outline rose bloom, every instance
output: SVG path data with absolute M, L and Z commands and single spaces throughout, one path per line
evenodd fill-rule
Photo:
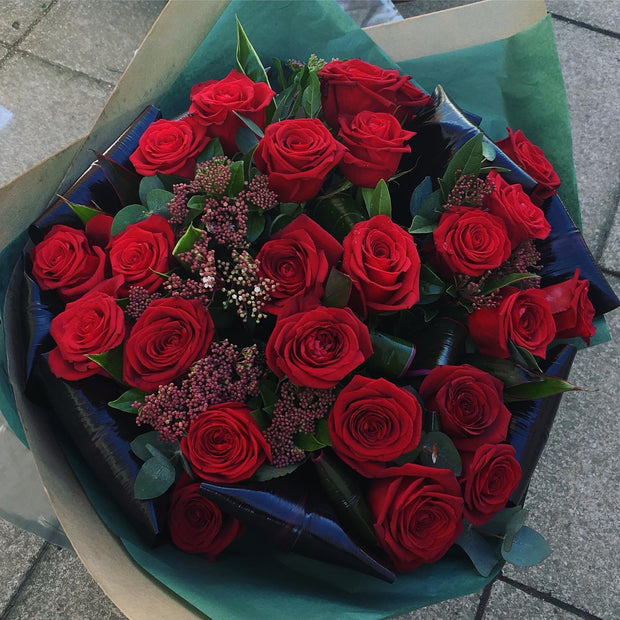
M 108 247 L 112 274 L 124 276 L 124 284 L 119 292 L 123 296 L 127 296 L 130 287 L 135 286 L 143 287 L 149 292 L 153 292 L 159 288 L 163 280 L 159 273 L 165 273 L 170 270 L 173 263 L 172 251 L 174 247 L 174 234 L 167 219 L 161 216 L 153 214 L 145 220 L 130 225 L 123 231 L 112 237 Z
M 152 301 L 133 326 L 124 347 L 123 356 L 123 379 L 129 385 L 147 392 L 152 391 L 180 376 L 196 361 L 204 357 L 214 334 L 214 324 L 208 311 L 198 300 L 189 300 L 178 297 L 169 297 Z
M 176 484 L 172 492 L 169 513 L 169 528 L 172 541 L 176 547 L 188 553 L 205 555 L 211 561 L 240 535 L 244 532 L 245 528 L 238 520 L 225 514 L 210 500 L 199 493 L 200 483 L 193 483 L 187 474 L 183 474 Z
M 170 174 L 193 179 L 197 157 L 207 145 L 211 138 L 206 134 L 205 127 L 193 117 L 189 116 L 175 121 L 161 119 L 152 123 L 140 138 L 137 149 L 131 154 L 129 158 L 137 173 L 144 176 L 151 176 L 157 173 Z
M 593 322 L 595 312 L 594 308 L 588 297 L 589 280 L 579 280 L 579 269 L 575 273 L 571 280 L 559 283 L 542 289 L 550 306 L 556 329 L 556 338 L 563 338 L 580 337 L 589 345 L 591 337 L 597 332 Z
M 437 561 L 444 555 L 461 534 L 463 527 L 463 503 L 460 486 L 452 472 L 446 469 L 424 468 L 414 465 L 410 468 L 414 473 L 425 469 L 426 475 L 405 475 L 373 480 L 368 493 L 368 501 L 374 517 L 374 527 L 380 546 L 389 554 L 398 572 L 411 572 L 423 564 Z
M 368 188 L 374 188 L 381 179 L 387 182 L 396 172 L 403 153 L 411 152 L 411 147 L 404 144 L 414 136 L 415 132 L 407 131 L 402 128 L 398 120 L 391 114 L 379 112 L 361 111 L 347 124 L 341 124 L 338 136 L 347 149 L 339 166 L 345 177 L 355 185 Z
M 325 64 L 318 73 L 321 84 L 321 89 L 323 110 L 326 121 L 332 128 L 337 128 L 340 122 L 348 123 L 357 113 L 364 111 L 394 113 L 401 107 L 408 109 L 415 109 L 432 103 L 432 98 L 424 93 L 410 82 L 410 76 L 402 75 L 396 70 L 387 70 L 358 59 L 335 60 Z
M 97 363 L 88 359 L 86 355 L 104 353 L 118 346 L 122 343 L 126 333 L 124 315 L 115 298 L 102 292 L 94 291 L 75 301 L 67 304 L 66 309 L 51 320 L 50 333 L 58 346 L 50 352 L 49 359 L 50 369 L 55 376 L 72 381 L 98 374 L 108 375 Z
M 494 187 L 494 191 L 485 198 L 484 205 L 492 214 L 501 218 L 506 225 L 512 248 L 516 248 L 519 244 L 528 239 L 546 239 L 551 231 L 551 226 L 545 218 L 543 211 L 531 201 L 530 197 L 525 193 L 519 184 L 509 185 L 495 169 L 488 174 L 488 179 Z
M 468 327 L 475 344 L 481 354 L 501 358 L 508 358 L 510 354 L 508 347 L 508 340 L 536 355 L 544 359 L 547 347 L 555 337 L 556 330 L 552 312 L 544 291 L 539 289 L 530 289 L 522 290 L 511 287 L 504 287 L 498 308 L 482 307 L 468 316 Z
M 290 381 L 299 386 L 322 389 L 332 388 L 350 372 L 354 370 L 368 359 L 373 352 L 367 327 L 355 315 L 349 308 L 337 308 L 320 306 L 310 310 L 279 318 L 268 341 L 265 354 L 268 367 L 280 378 L 287 376 Z
M 223 80 L 212 80 L 195 84 L 192 88 L 190 94 L 191 104 L 189 110 L 206 129 L 210 136 L 219 138 L 225 153 L 231 157 L 238 149 L 236 143 L 236 132 L 246 124 L 234 113 L 236 112 L 247 118 L 263 129 L 266 122 L 266 110 L 275 95 L 274 91 L 264 82 L 255 82 L 240 72 L 232 70 Z
M 334 451 L 343 461 L 366 477 L 371 477 L 386 469 L 387 464 L 402 455 L 415 449 L 420 441 L 422 426 L 422 409 L 417 399 L 409 392 L 382 378 L 373 380 L 356 374 L 339 394 L 328 419 L 329 431 Z
M 331 268 L 337 264 L 342 254 L 342 245 L 309 217 L 303 214 L 296 218 L 282 230 L 272 235 L 269 240 L 263 245 L 256 258 L 260 276 L 268 278 L 277 284 L 276 290 L 272 292 L 270 301 L 263 306 L 264 311 L 277 315 L 281 314 L 285 305 L 289 304 L 296 297 L 310 296 L 318 299 L 323 295 L 325 282 Z
M 228 402 L 210 406 L 194 418 L 189 427 L 187 435 L 181 439 L 180 445 L 183 454 L 189 462 L 194 473 L 202 479 L 216 483 L 234 483 L 250 478 L 266 460 L 271 461 L 271 452 L 268 444 L 251 414 L 249 407 L 239 402 Z
M 479 209 L 460 206 L 453 206 L 441 215 L 438 227 L 432 232 L 436 254 L 442 265 L 453 273 L 474 276 L 479 276 L 492 269 L 499 267 L 511 255 L 511 245 L 504 222 L 501 218 Z
M 464 506 L 464 516 L 474 525 L 481 525 L 485 523 L 495 514 L 505 507 L 512 493 L 516 488 L 521 478 L 521 467 L 515 457 L 516 451 L 513 446 L 506 444 L 486 444 L 479 447 L 475 453 L 463 454 L 463 471 L 460 481 L 463 490 Z
M 506 440 L 511 414 L 503 403 L 503 382 L 488 373 L 467 364 L 458 366 L 438 366 L 432 369 L 422 382 L 419 392 L 427 409 L 439 413 L 442 431 L 450 437 L 459 451 L 475 451 L 481 444 L 496 443 Z
M 359 296 L 364 316 L 368 312 L 376 313 L 407 309 L 413 306 L 419 299 L 419 280 L 421 265 L 418 253 L 412 236 L 391 220 L 388 216 L 379 215 L 356 224 L 343 240 L 344 253 L 342 266 L 345 273 L 351 277 L 355 290 Z
M 84 231 L 76 229 L 63 225 L 55 225 L 45 236 L 43 240 L 32 249 L 30 256 L 32 263 L 32 276 L 42 290 L 56 290 L 63 301 L 72 301 L 82 296 L 105 278 L 106 255 L 102 248 L 96 246 L 92 247 Z
M 509 126 L 507 130 L 509 135 L 495 144 L 538 183 L 532 195 L 532 200 L 539 205 L 546 199 L 553 195 L 560 185 L 560 179 L 540 148 L 528 140 L 521 130 L 514 132 Z
M 317 119 L 303 118 L 279 121 L 268 126 L 254 153 L 254 159 L 256 166 L 261 172 L 269 175 L 269 185 L 278 195 L 282 202 L 300 203 L 315 197 L 318 193 L 328 173 L 340 163 L 346 148 L 336 140 L 321 121 Z

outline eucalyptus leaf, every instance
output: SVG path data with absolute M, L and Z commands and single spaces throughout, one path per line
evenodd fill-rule
M 508 522 L 506 528 L 504 535 L 504 541 L 502 547 L 505 551 L 510 552 L 516 535 L 521 529 L 523 527 L 528 514 L 526 510 L 522 510 L 521 512 L 516 512 Z
M 303 462 L 301 462 L 282 467 L 276 467 L 270 464 L 266 463 L 260 466 L 251 479 L 260 482 L 264 482 L 285 476 L 296 470 Z
M 499 560 L 493 546 L 482 536 L 471 527 L 471 524 L 466 523 L 462 533 L 455 543 L 463 549 L 470 559 L 476 569 L 482 576 L 486 576 L 490 575 Z
M 516 534 L 513 539 L 509 550 L 502 544 L 501 555 L 506 561 L 518 566 L 527 567 L 537 564 L 544 560 L 552 552 L 544 538 L 536 531 L 524 525 Z
M 480 533 L 487 535 L 504 536 L 509 523 L 516 518 L 520 519 L 524 522 L 529 511 L 519 506 L 514 506 L 499 511 L 485 523 L 477 528 Z M 522 518 L 518 516 L 522 514 Z
M 438 431 L 432 431 L 427 433 L 424 439 L 420 456 L 420 463 L 426 466 L 444 469 L 449 469 L 453 471 L 457 477 L 461 475 L 462 467 L 461 459 L 459 453 L 451 439 L 443 433 Z
M 325 290 L 322 301 L 324 306 L 331 307 L 343 308 L 347 306 L 350 296 L 352 288 L 352 281 L 350 277 L 333 267 L 330 272 L 325 286 Z
M 163 189 L 158 189 L 156 188 L 149 191 L 147 195 L 147 206 L 150 212 L 164 217 L 169 219 L 171 215 L 167 207 L 170 201 L 174 198 L 174 194 Z
M 248 38 L 238 19 L 235 17 L 237 26 L 237 37 L 236 60 L 237 66 L 240 72 L 246 75 L 255 82 L 265 82 L 269 85 L 269 81 L 264 67 L 259 57 Z
M 153 456 L 144 463 L 137 475 L 134 484 L 134 494 L 137 499 L 152 499 L 161 495 L 166 492 L 175 481 L 176 477 L 176 471 L 173 465 L 167 460 L 158 456 Z
M 135 402 L 144 403 L 145 392 L 136 388 L 131 388 L 112 401 L 108 402 L 108 406 L 128 413 L 138 414 L 138 410 L 131 405 Z
M 141 179 L 139 186 L 139 192 L 140 202 L 143 206 L 147 204 L 147 197 L 149 192 L 153 189 L 164 189 L 164 185 L 160 178 L 156 175 L 152 176 L 146 176 Z
M 102 368 L 116 381 L 120 384 L 124 386 L 122 367 L 123 369 L 123 346 L 119 345 L 118 347 L 102 353 L 86 355 L 87 358 L 96 363 Z
M 426 199 L 422 203 L 415 215 L 418 215 L 432 222 L 438 222 L 441 214 L 442 202 L 442 195 L 441 188 L 430 193 Z
M 113 236 L 125 230 L 130 225 L 147 219 L 151 214 L 145 206 L 138 204 L 133 204 L 125 207 L 118 212 L 114 217 L 111 228 L 110 234 Z
M 497 155 L 496 146 L 487 140 L 483 140 L 482 145 L 482 154 L 485 159 L 490 162 L 494 161 Z
M 178 452 L 179 446 L 178 442 L 162 442 L 157 431 L 149 431 L 140 435 L 133 440 L 130 445 L 132 452 L 139 458 L 144 461 L 148 460 L 154 455 L 150 447 L 155 449 L 165 458 L 171 457 Z

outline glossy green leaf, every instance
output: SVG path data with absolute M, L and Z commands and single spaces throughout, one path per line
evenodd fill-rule
M 438 222 L 442 211 L 442 193 L 440 189 L 431 192 L 423 202 L 415 215 L 422 217 L 432 222 Z
M 122 367 L 123 369 L 123 346 L 122 345 L 103 353 L 86 355 L 87 358 L 95 362 L 102 368 L 116 381 L 120 384 L 124 386 Z
M 243 73 L 256 82 L 265 82 L 269 85 L 269 81 L 264 67 L 258 55 L 249 40 L 238 19 L 236 17 L 237 31 L 236 61 L 239 71 Z
M 321 108 L 321 95 L 319 78 L 315 72 L 310 72 L 308 78 L 307 85 L 304 90 L 302 96 L 302 105 L 306 114 L 310 118 L 316 118 L 318 115 Z
M 283 229 L 295 219 L 294 216 L 290 215 L 286 213 L 281 213 L 275 217 L 271 223 L 269 234 L 271 235 Z
M 270 419 L 262 408 L 259 407 L 250 411 L 250 413 L 256 422 L 258 426 L 262 431 L 269 427 Z
M 232 111 L 256 137 L 260 139 L 260 138 L 264 137 L 264 133 L 262 129 L 255 123 L 250 119 L 234 110 Z
M 147 197 L 147 206 L 150 212 L 162 216 L 166 218 L 170 218 L 170 213 L 167 207 L 170 201 L 174 198 L 174 194 L 163 189 L 158 189 L 156 188 L 149 191 Z
M 187 226 L 197 217 L 203 214 L 205 208 L 206 202 L 206 195 L 194 195 L 189 199 L 187 203 L 187 207 L 189 212 L 187 218 Z
M 449 193 L 452 189 L 460 176 L 469 175 L 477 176 L 479 173 L 483 156 L 482 152 L 483 136 L 479 133 L 464 144 L 454 155 L 449 163 L 445 173 L 440 181 L 444 200 L 447 199 Z
M 289 82 L 286 78 L 281 60 L 276 57 L 272 57 L 272 66 L 274 66 L 276 70 L 278 78 L 278 82 L 282 91 L 289 86 Z
M 541 369 L 532 353 L 526 349 L 513 343 L 509 338 L 507 344 L 511 359 L 517 364 L 537 373 L 542 373 Z
M 432 193 L 432 179 L 427 175 L 416 187 L 412 193 L 410 201 L 410 213 L 413 218 L 417 214 L 421 208 L 423 203 L 427 200 Z
M 267 463 L 261 465 L 252 477 L 252 480 L 260 482 L 266 482 L 266 481 L 285 476 L 295 471 L 304 461 L 301 462 L 282 467 L 276 467 Z
M 143 177 L 141 181 L 140 180 L 139 191 L 140 202 L 143 206 L 147 204 L 147 197 L 149 192 L 154 189 L 165 189 L 163 183 L 160 178 L 156 175 L 150 176 Z
M 376 332 L 370 332 L 370 337 L 373 348 L 373 354 L 367 361 L 368 366 L 375 372 L 393 377 L 400 377 L 408 370 L 415 354 L 415 348 L 413 344 L 401 338 L 374 331 Z
M 549 546 L 543 537 L 536 531 L 524 525 L 516 534 L 513 539 L 509 550 L 502 544 L 501 554 L 504 559 L 509 562 L 518 566 L 527 567 L 532 566 L 541 562 L 551 553 Z
M 352 288 L 352 281 L 350 277 L 333 267 L 330 272 L 325 286 L 325 290 L 322 301 L 324 306 L 331 307 L 344 308 L 348 303 Z
M 158 456 L 153 456 L 146 461 L 139 471 L 134 484 L 134 494 L 137 499 L 152 499 L 161 495 L 166 492 L 175 481 L 176 477 L 176 471 L 173 465 L 167 460 Z
M 212 159 L 219 156 L 223 156 L 224 152 L 220 142 L 219 138 L 211 138 L 207 145 L 199 155 L 197 159 L 197 163 L 203 163 Z
M 197 240 L 201 238 L 202 234 L 202 230 L 197 228 L 192 224 L 190 224 L 186 231 L 176 244 L 173 250 L 173 255 L 176 257 L 183 253 L 191 250 Z
M 266 222 L 264 214 L 261 212 L 255 212 L 253 211 L 248 213 L 247 224 L 247 231 L 246 235 L 248 240 L 252 242 L 256 241 L 264 231 Z
M 67 204 L 84 225 L 91 219 L 97 215 L 104 213 L 99 209 L 78 204 L 69 201 L 61 195 L 57 196 L 66 204 Z
M 486 295 L 494 291 L 521 281 L 531 279 L 539 279 L 538 275 L 527 273 L 512 273 L 493 281 L 487 281 L 481 288 L 480 294 Z
M 278 385 L 276 380 L 268 378 L 264 378 L 259 385 L 259 390 L 262 401 L 264 408 L 272 405 L 277 401 L 277 397 Z
M 425 264 L 422 264 L 420 274 L 419 286 L 420 296 L 419 305 L 424 305 L 432 303 L 438 300 L 445 291 L 445 284 L 441 278 L 435 274 L 429 266 Z
M 312 215 L 316 222 L 339 241 L 341 242 L 347 234 L 351 231 L 355 224 L 368 219 L 367 213 L 363 206 L 359 205 L 352 197 L 346 194 L 339 194 L 321 200 L 315 205 L 312 211 Z
M 130 445 L 132 452 L 141 460 L 146 461 L 152 457 L 153 453 L 147 446 L 154 448 L 164 457 L 170 457 L 179 451 L 179 442 L 162 442 L 157 431 L 149 431 L 140 435 L 133 440 Z
M 409 233 L 414 234 L 425 234 L 432 233 L 436 229 L 438 224 L 424 217 L 419 215 L 415 215 L 412 221 L 412 223 L 409 229 Z
M 145 206 L 138 204 L 133 204 L 125 207 L 118 212 L 114 217 L 111 228 L 111 235 L 115 235 L 125 230 L 130 225 L 147 219 L 151 214 Z
M 558 378 L 546 375 L 542 375 L 540 381 L 532 383 L 527 383 L 504 388 L 504 394 L 505 400 L 533 400 L 571 391 L 584 391 L 584 389 Z
M 141 178 L 138 174 L 124 167 L 101 153 L 94 151 L 97 158 L 97 164 L 101 167 L 106 177 L 113 187 L 123 206 L 139 203 L 140 199 L 139 189 Z
M 329 432 L 328 420 L 326 418 L 322 418 L 316 421 L 315 428 L 315 435 L 318 441 L 322 443 L 326 446 L 332 446 L 332 441 Z
M 240 127 L 235 134 L 235 142 L 239 151 L 244 155 L 253 150 L 259 144 L 259 138 L 247 127 Z
M 289 215 L 294 217 L 302 213 L 302 207 L 297 203 L 280 203 L 279 208 L 280 213 Z
M 499 560 L 494 548 L 487 540 L 471 527 L 471 524 L 466 523 L 461 536 L 457 539 L 456 544 L 464 550 L 472 562 L 479 574 L 486 577 L 490 575 Z
M 295 436 L 294 440 L 294 444 L 299 448 L 307 452 L 313 452 L 321 449 L 327 446 L 326 444 L 319 440 L 314 434 L 308 433 L 300 433 Z
M 444 469 L 449 469 L 453 471 L 457 477 L 461 475 L 462 467 L 461 459 L 459 453 L 451 439 L 443 433 L 438 431 L 431 431 L 426 434 L 422 446 L 422 450 L 420 454 L 420 460 L 421 464 L 426 466 Z
M 361 188 L 363 199 L 369 216 L 373 217 L 377 215 L 385 215 L 391 218 L 391 199 L 388 187 L 385 181 L 382 178 L 377 184 L 375 188 Z
M 112 401 L 108 402 L 108 406 L 129 413 L 138 414 L 138 409 L 131 406 L 135 402 L 144 403 L 145 392 L 136 388 L 131 388 Z
M 239 192 L 243 190 L 245 182 L 244 167 L 244 161 L 235 161 L 230 167 L 231 177 L 228 184 L 226 192 L 227 196 L 236 196 Z

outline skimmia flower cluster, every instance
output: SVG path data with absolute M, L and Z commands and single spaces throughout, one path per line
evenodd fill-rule
M 405 76 L 356 59 L 325 62 L 313 57 L 310 62 L 281 64 L 279 93 L 271 87 L 264 72 L 231 71 L 225 78 L 195 84 L 188 101 L 189 115 L 177 121 L 157 121 L 146 129 L 128 163 L 137 172 L 143 205 L 128 205 L 115 215 L 81 208 L 82 226 L 55 225 L 31 253 L 33 278 L 42 290 L 55 290 L 66 306 L 51 322 L 50 368 L 57 377 L 71 381 L 97 374 L 115 378 L 126 392 L 109 406 L 137 412 L 137 425 L 153 428 L 186 468 L 172 491 L 171 536 L 180 548 L 212 558 L 244 531 L 236 517 L 252 522 L 253 507 L 249 504 L 226 516 L 208 489 L 230 485 L 258 485 L 315 471 L 330 501 L 361 519 L 370 514 L 365 526 L 397 571 L 406 572 L 441 558 L 467 529 L 478 528 L 478 544 L 493 551 L 494 540 L 482 527 L 493 519 L 508 525 L 505 508 L 521 482 L 521 464 L 510 439 L 510 401 L 569 387 L 560 381 L 552 384 L 538 366 L 555 338 L 579 337 L 588 342 L 594 333 L 589 283 L 576 272 L 550 285 L 536 275 L 542 260 L 538 247 L 552 232 L 539 199 L 548 200 L 557 186 L 545 163 L 543 177 L 525 159 L 519 162 L 538 183 L 533 190 L 507 181 L 489 153 L 494 147 L 480 133 L 451 154 L 447 167 L 423 178 L 408 163 L 423 160 L 432 147 L 424 138 L 424 118 L 436 103 Z M 533 152 L 522 133 L 509 131 L 507 154 Z M 200 516 L 202 530 L 184 521 L 187 511 Z M 153 458 L 168 458 L 150 445 Z

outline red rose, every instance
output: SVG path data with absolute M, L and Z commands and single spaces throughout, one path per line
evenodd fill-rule
M 492 269 L 499 267 L 511 254 L 511 245 L 504 222 L 501 218 L 479 209 L 460 206 L 454 206 L 440 216 L 439 226 L 432 232 L 436 253 L 443 266 L 454 273 L 472 276 L 479 276 Z
M 123 358 L 123 379 L 129 385 L 147 392 L 152 391 L 180 376 L 196 361 L 204 357 L 214 335 L 214 326 L 210 315 L 206 308 L 197 300 L 189 300 L 178 297 L 171 297 L 153 300 L 136 322 L 132 329 L 124 347 Z
M 216 483 L 235 483 L 251 477 L 266 459 L 271 460 L 270 447 L 261 432 L 248 407 L 242 402 L 227 402 L 208 407 L 191 422 L 187 435 L 181 439 L 180 445 L 183 453 L 189 462 L 195 474 L 205 480 Z
M 235 539 L 244 532 L 245 528 L 238 520 L 225 514 L 210 500 L 199 493 L 200 483 L 193 483 L 187 475 L 183 474 L 173 489 L 169 513 L 169 526 L 170 534 L 173 544 L 184 552 L 195 554 L 204 554 L 211 561 Z
M 494 186 L 494 191 L 485 198 L 484 205 L 492 214 L 501 218 L 506 225 L 512 248 L 516 248 L 519 244 L 528 239 L 546 239 L 552 228 L 545 218 L 543 211 L 534 204 L 519 184 L 509 185 L 495 169 L 488 174 L 488 179 Z
M 122 296 L 127 296 L 130 286 L 136 286 L 144 287 L 148 292 L 153 292 L 159 288 L 163 280 L 159 273 L 165 273 L 170 270 L 173 263 L 172 251 L 174 247 L 174 234 L 167 219 L 158 215 L 150 215 L 146 220 L 130 225 L 123 231 L 112 237 L 109 246 L 109 252 L 111 267 L 113 275 L 122 275 L 124 279 L 124 284 L 119 291 Z
M 238 129 L 246 125 L 235 113 L 236 112 L 247 118 L 263 129 L 266 122 L 266 110 L 275 95 L 274 91 L 264 82 L 254 82 L 245 75 L 233 69 L 223 80 L 212 80 L 195 84 L 192 88 L 190 94 L 191 104 L 189 110 L 190 114 L 194 114 L 199 122 L 206 126 L 206 130 L 210 136 L 219 138 L 225 153 L 230 156 L 237 152 L 236 135 Z
M 459 451 L 475 451 L 481 444 L 502 442 L 506 440 L 511 414 L 503 402 L 503 383 L 488 373 L 467 364 L 459 366 L 438 366 L 432 369 L 421 384 L 419 392 L 427 409 L 439 412 L 443 432 L 449 436 Z
M 85 357 L 86 355 L 103 353 L 120 345 L 125 337 L 126 329 L 123 313 L 115 298 L 102 292 L 92 292 L 76 301 L 68 303 L 64 311 L 57 315 L 51 322 L 50 333 L 58 346 L 50 352 L 49 359 L 50 368 L 54 375 L 60 378 L 73 381 L 97 374 L 107 375 L 99 365 Z
M 323 110 L 326 121 L 332 128 L 337 128 L 341 121 L 347 122 L 358 113 L 365 110 L 373 112 L 384 112 L 392 114 L 401 106 L 408 108 L 416 108 L 431 104 L 432 98 L 424 93 L 410 82 L 410 76 L 402 75 L 396 70 L 386 70 L 358 59 L 352 59 L 344 61 L 335 60 L 325 64 L 318 74 L 320 78 Z
M 338 136 L 347 148 L 346 152 L 340 164 L 340 168 L 346 178 L 354 184 L 361 187 L 374 188 L 381 179 L 387 182 L 395 173 L 401 160 L 402 154 L 411 151 L 411 147 L 404 143 L 414 136 L 415 132 L 405 131 L 393 115 L 381 112 L 361 111 L 347 124 L 341 124 Z
M 291 382 L 299 386 L 323 389 L 332 388 L 350 372 L 354 370 L 368 359 L 373 352 L 367 327 L 361 322 L 349 308 L 319 307 L 308 311 L 290 315 L 278 320 L 267 344 L 266 357 L 269 368 L 280 378 L 287 376 Z
M 475 453 L 468 453 L 463 455 L 463 471 L 460 481 L 463 489 L 464 509 L 464 516 L 474 525 L 481 525 L 485 523 L 495 514 L 505 507 L 512 493 L 517 486 L 521 478 L 521 467 L 515 457 L 516 451 L 513 446 L 506 444 L 486 444 L 479 447 Z
M 272 292 L 270 301 L 263 306 L 263 310 L 279 316 L 284 306 L 297 296 L 309 296 L 320 299 L 324 291 L 324 283 L 328 276 L 330 269 L 336 265 L 342 254 L 342 245 L 320 226 L 307 216 L 302 214 L 296 218 L 282 230 L 272 235 L 259 252 L 256 259 L 259 264 L 261 276 L 269 278 L 277 284 L 276 290 Z
M 581 337 L 588 345 L 596 330 L 593 321 L 595 314 L 594 308 L 588 297 L 589 280 L 579 280 L 579 270 L 577 270 L 571 280 L 546 287 L 542 289 L 550 306 L 556 329 L 556 338 Z
M 113 217 L 104 213 L 99 213 L 89 219 L 85 225 L 85 233 L 91 245 L 106 248 L 111 238 L 111 228 L 113 221 Z
M 84 231 L 76 229 L 63 225 L 55 225 L 39 244 L 34 247 L 30 254 L 32 262 L 32 273 L 33 277 L 42 290 L 56 290 L 63 301 L 72 301 L 90 291 L 92 287 L 105 278 L 106 254 L 100 247 L 91 247 Z
M 440 559 L 448 550 L 461 534 L 463 526 L 462 518 L 463 504 L 460 487 L 453 473 L 449 470 L 424 468 L 428 472 L 426 476 L 400 476 L 374 480 L 371 484 L 368 497 L 369 504 L 374 517 L 374 526 L 380 546 L 385 549 L 393 561 L 396 569 L 401 572 L 410 572 L 424 563 L 431 563 Z
M 278 195 L 281 201 L 300 203 L 316 196 L 329 172 L 338 165 L 344 154 L 346 148 L 335 139 L 320 120 L 304 118 L 285 120 L 271 124 L 265 129 L 265 133 L 256 148 L 254 155 L 255 166 L 262 172 L 269 175 L 269 185 Z
M 170 174 L 193 179 L 197 157 L 207 145 L 210 140 L 203 125 L 190 115 L 179 120 L 174 121 L 161 119 L 152 123 L 140 138 L 137 149 L 131 154 L 129 158 L 137 173 L 144 176 L 151 176 L 157 173 Z
M 329 431 L 334 450 L 342 460 L 366 477 L 372 477 L 384 470 L 389 462 L 416 448 L 420 440 L 422 425 L 422 409 L 417 399 L 409 392 L 382 378 L 374 379 L 356 375 L 339 394 L 328 419 Z
M 500 358 L 509 358 L 508 340 L 542 358 L 546 357 L 546 349 L 555 336 L 555 325 L 552 313 L 544 291 L 537 289 L 521 290 L 506 286 L 498 307 L 492 308 L 482 307 L 468 316 L 468 328 L 476 346 L 482 354 Z
M 356 224 L 343 240 L 343 271 L 349 275 L 360 298 L 364 316 L 368 311 L 374 313 L 401 310 L 412 307 L 419 299 L 419 279 L 421 264 L 415 244 L 411 235 L 394 223 L 386 215 L 379 215 Z
M 508 127 L 509 136 L 496 143 L 498 147 L 516 163 L 538 183 L 532 195 L 532 200 L 537 204 L 541 204 L 547 198 L 554 194 L 560 184 L 560 179 L 540 148 L 528 140 L 521 130 L 514 132 Z

